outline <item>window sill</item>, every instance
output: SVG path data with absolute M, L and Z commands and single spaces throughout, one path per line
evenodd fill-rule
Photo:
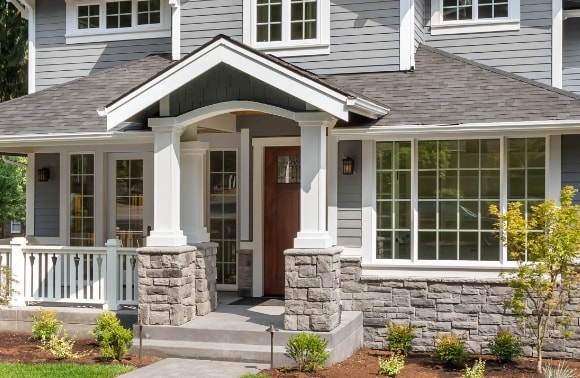
M 157 28 L 143 29 L 142 30 L 136 29 L 119 29 L 103 31 L 101 30 L 92 32 L 80 33 L 76 32 L 72 33 L 67 33 L 65 36 L 66 40 L 66 44 L 92 43 L 143 39 L 160 38 L 166 38 L 171 37 L 171 32 L 170 28 L 164 27 Z
M 254 43 L 250 46 L 266 54 L 270 54 L 279 57 L 307 56 L 320 55 L 326 55 L 330 54 L 330 45 L 327 43 L 312 44 L 304 45 L 276 45 L 268 44 Z
M 362 264 L 363 276 L 382 277 L 406 277 L 464 279 L 496 279 L 501 280 L 499 273 L 503 270 L 515 269 L 518 265 L 514 262 L 509 262 L 505 263 L 495 262 L 459 261 L 430 261 L 412 262 L 408 260 L 392 260 L 388 262 L 380 261 L 370 263 Z
M 448 35 L 457 34 L 480 33 L 504 31 L 516 31 L 520 30 L 520 19 L 516 20 L 499 20 L 479 21 L 457 22 L 443 22 L 439 24 L 431 24 L 431 35 Z

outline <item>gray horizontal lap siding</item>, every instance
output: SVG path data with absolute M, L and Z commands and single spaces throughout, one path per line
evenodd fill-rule
M 425 42 L 425 1 L 431 1 L 429 0 L 415 0 L 415 8 L 414 21 L 415 25 L 414 30 L 414 44 L 416 50 L 418 45 Z
M 349 247 L 360 247 L 362 244 L 362 186 L 360 162 L 362 162 L 362 143 L 359 141 L 341 141 L 338 148 L 339 170 L 338 174 L 337 205 L 337 243 L 342 246 Z M 350 175 L 342 175 L 342 159 L 346 156 L 350 157 L 355 161 L 354 174 Z
M 334 74 L 358 72 L 373 72 L 399 69 L 399 2 L 395 0 L 381 1 L 331 0 L 331 53 L 324 55 L 289 57 L 283 59 L 304 69 L 310 70 L 317 74 Z M 241 41 L 243 37 L 243 0 L 186 0 L 181 2 L 181 45 L 183 54 L 187 54 L 208 41 L 217 34 L 224 34 Z
M 67 45 L 65 40 L 66 28 L 66 13 L 65 0 L 47 0 L 37 3 L 36 20 L 36 89 L 39 90 L 62 83 L 135 60 L 154 53 L 169 53 L 171 49 L 171 38 L 165 38 L 93 43 L 71 44 Z
M 35 164 L 36 168 L 48 168 L 50 172 L 50 179 L 46 182 L 34 182 L 35 187 L 34 196 L 34 235 L 44 237 L 59 237 L 60 184 L 60 155 L 57 153 L 49 154 L 35 154 Z
M 425 27 L 425 38 L 428 45 L 447 51 L 478 62 L 551 85 L 551 29 L 552 25 L 551 10 L 551 2 L 543 0 L 521 0 L 520 11 L 520 30 L 485 33 L 473 33 L 431 36 L 430 27 Z M 430 24 L 431 10 L 431 0 L 425 0 L 426 12 L 425 10 L 426 25 Z
M 563 89 L 575 92 L 580 94 L 580 18 L 570 18 L 564 21 L 563 40 Z
M 561 144 L 561 186 L 571 185 L 580 190 L 580 152 L 577 147 L 580 146 L 580 135 L 562 135 Z M 574 203 L 580 204 L 580 196 L 576 195 Z

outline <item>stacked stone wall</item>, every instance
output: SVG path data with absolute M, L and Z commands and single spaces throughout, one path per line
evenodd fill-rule
M 343 310 L 348 311 L 363 311 L 364 343 L 367 348 L 385 348 L 386 325 L 392 322 L 417 326 L 414 351 L 432 351 L 434 346 L 433 340 L 439 333 L 451 333 L 463 336 L 469 350 L 473 353 L 489 353 L 489 344 L 500 329 L 507 329 L 517 334 L 523 335 L 526 342 L 530 343 L 529 330 L 527 336 L 519 325 L 518 318 L 504 310 L 503 305 L 506 298 L 511 295 L 511 290 L 499 279 L 404 278 L 361 277 L 361 259 L 344 257 L 341 261 L 341 295 Z M 569 329 L 575 335 L 568 339 L 557 338 L 549 340 L 544 348 L 544 357 L 565 358 L 580 358 L 580 326 L 578 317 L 573 317 Z M 525 350 L 526 355 L 532 355 L 532 348 L 528 346 Z
M 195 268 L 195 290 L 196 314 L 200 316 L 207 315 L 217 307 L 217 289 L 216 285 L 217 279 L 217 252 L 218 244 L 210 242 L 194 244 L 197 249 L 196 253 Z

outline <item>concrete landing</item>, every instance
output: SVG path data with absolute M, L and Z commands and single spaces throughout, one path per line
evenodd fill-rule
M 269 368 L 269 365 L 263 364 L 231 362 L 168 358 L 163 360 L 123 375 L 120 377 L 127 378 L 157 378 L 161 377 L 168 378 L 180 378 L 184 377 L 201 378 L 238 378 L 246 374 L 256 374 L 260 371 Z
M 285 347 L 289 338 L 301 332 L 283 330 L 283 316 L 284 312 L 283 301 L 278 303 L 268 303 L 264 305 L 252 306 L 229 305 L 225 303 L 220 304 L 215 311 L 205 316 L 199 317 L 181 326 L 144 326 L 142 332 L 142 353 L 162 357 L 170 357 L 270 364 L 270 334 L 265 330 L 272 324 L 281 331 L 274 334 L 274 366 L 292 366 L 293 361 L 285 355 Z M 346 359 L 362 346 L 363 339 L 362 312 L 343 312 L 341 324 L 331 332 L 320 332 L 319 335 L 328 341 L 329 365 Z M 130 353 L 138 353 L 140 343 L 139 326 L 134 326 L 135 338 Z

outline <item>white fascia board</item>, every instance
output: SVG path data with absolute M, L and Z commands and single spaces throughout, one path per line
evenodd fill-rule
M 282 91 L 303 99 L 315 107 L 343 120 L 348 120 L 348 110 L 347 103 L 348 97 L 281 66 L 260 55 L 255 54 L 237 46 L 227 40 L 219 40 L 184 60 L 149 82 L 102 110 L 99 115 L 107 115 L 107 128 L 111 129 L 129 117 L 176 90 L 183 85 L 220 63 L 225 63 L 266 83 Z
M 9 135 L 0 137 L 0 145 L 19 146 L 41 145 L 44 146 L 55 146 L 77 144 L 80 142 L 89 142 L 92 144 L 138 144 L 153 141 L 153 133 L 147 132 L 118 132 L 114 132 L 63 134 L 50 134 L 42 135 L 38 134 L 20 135 Z
M 347 101 L 348 109 L 352 112 L 369 118 L 376 119 L 387 114 L 390 110 L 389 108 L 379 105 L 371 101 L 360 98 L 349 98 Z
M 560 120 L 556 121 L 537 121 L 513 122 L 481 123 L 470 123 L 454 125 L 407 125 L 363 127 L 355 128 L 333 128 L 332 134 L 339 137 L 346 137 L 346 140 L 350 136 L 364 137 L 363 139 L 379 137 L 406 137 L 456 135 L 460 135 L 465 134 L 470 136 L 488 134 L 502 135 L 518 133 L 520 134 L 531 133 L 557 134 L 574 133 L 580 133 L 580 120 Z

